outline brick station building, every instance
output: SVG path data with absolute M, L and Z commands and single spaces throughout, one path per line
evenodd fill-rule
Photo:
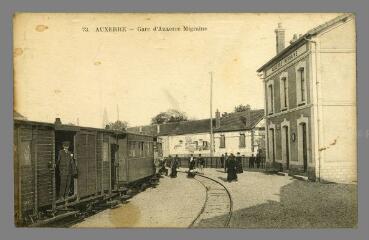
M 264 81 L 265 92 L 266 126 L 267 167 L 286 172 L 308 176 L 309 179 L 321 181 L 346 182 L 355 182 L 357 178 L 356 104 L 356 64 L 355 19 L 353 14 L 343 14 L 331 20 L 310 30 L 306 33 L 299 36 L 295 35 L 289 46 L 285 47 L 285 31 L 280 23 L 275 31 L 277 52 L 276 56 L 270 60 L 257 70 Z

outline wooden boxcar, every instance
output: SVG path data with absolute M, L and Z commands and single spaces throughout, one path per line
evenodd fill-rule
M 16 224 L 20 225 L 25 222 L 35 222 L 46 211 L 56 212 L 60 205 L 65 206 L 66 201 L 69 204 L 109 197 L 113 192 L 117 192 L 122 187 L 151 176 L 155 173 L 153 166 L 153 137 L 149 136 L 110 130 L 57 124 L 45 123 L 22 120 L 14 120 L 14 168 L 15 198 L 15 214 Z M 78 170 L 78 177 L 74 179 L 74 183 L 71 196 L 64 198 L 58 198 L 58 188 L 60 188 L 60 175 L 62 171 L 56 171 L 55 163 L 64 141 L 71 142 L 69 149 L 73 154 Z

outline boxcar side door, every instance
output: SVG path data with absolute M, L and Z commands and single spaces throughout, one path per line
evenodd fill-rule
M 120 183 L 124 183 L 128 181 L 128 177 L 127 158 L 128 154 L 127 153 L 127 139 L 125 138 L 120 138 L 119 137 L 118 142 L 119 147 L 117 156 L 118 158 L 118 182 Z
M 97 183 L 96 148 L 96 133 L 94 132 L 80 131 L 82 132 L 77 132 L 76 137 L 76 157 L 78 169 L 78 178 L 77 183 L 78 187 L 77 189 L 78 193 L 78 197 L 81 198 L 95 194 L 97 190 Z

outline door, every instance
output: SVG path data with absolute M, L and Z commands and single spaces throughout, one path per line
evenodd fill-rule
M 286 164 L 286 168 L 288 171 L 289 167 L 289 159 L 290 161 L 289 156 L 290 158 L 289 153 L 289 130 L 287 126 L 284 127 L 285 137 L 285 148 Z
M 272 129 L 274 128 L 270 129 L 270 144 L 269 148 L 271 149 L 270 153 L 272 158 L 272 161 L 275 162 L 275 136 L 274 129 Z
M 112 189 L 116 189 L 117 170 L 118 163 L 117 158 L 117 146 L 116 144 L 112 144 L 110 145 L 111 155 L 111 185 Z
M 97 180 L 96 157 L 96 134 L 89 132 L 78 132 L 76 136 L 76 154 L 78 170 L 78 197 L 82 198 L 91 195 L 95 194 L 97 190 Z
M 118 141 L 118 145 L 119 145 L 117 153 L 118 163 L 118 181 L 119 183 L 123 183 L 128 181 L 128 168 L 127 170 L 128 155 L 127 151 L 128 151 L 127 143 L 127 139 L 123 138 L 119 138 Z
M 307 170 L 307 141 L 306 124 L 304 123 L 301 124 L 302 132 L 302 140 L 303 154 L 303 158 L 304 172 L 308 171 Z

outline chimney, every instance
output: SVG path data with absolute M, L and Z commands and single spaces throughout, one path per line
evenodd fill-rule
M 55 118 L 55 124 L 62 124 L 61 119 L 59 118 Z
M 282 23 L 278 23 L 278 27 L 279 28 L 275 29 L 276 39 L 276 53 L 279 54 L 285 47 L 285 29 L 282 28 Z
M 215 127 L 216 129 L 220 128 L 220 111 L 219 113 L 218 108 L 215 114 L 216 118 Z

